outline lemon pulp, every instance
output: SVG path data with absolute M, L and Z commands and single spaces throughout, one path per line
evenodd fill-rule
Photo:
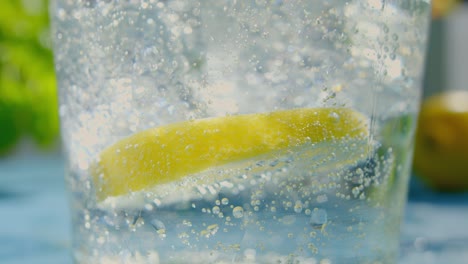
M 367 118 L 356 111 L 346 108 L 305 108 L 264 113 L 240 115 L 194 120 L 171 124 L 146 130 L 125 138 L 104 150 L 100 155 L 97 164 L 93 166 L 92 173 L 98 199 L 102 200 L 110 196 L 116 196 L 145 189 L 157 185 L 179 180 L 192 174 L 214 167 L 238 161 L 249 159 L 280 150 L 286 150 L 303 145 L 307 143 L 311 144 L 350 139 L 365 139 L 369 136 Z

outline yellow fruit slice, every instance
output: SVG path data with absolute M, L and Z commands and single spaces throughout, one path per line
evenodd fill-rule
M 100 155 L 98 164 L 93 167 L 92 175 L 96 189 L 98 201 L 110 196 L 116 196 L 145 189 L 157 185 L 179 180 L 185 177 L 205 170 L 210 168 L 256 157 L 280 150 L 287 150 L 307 143 L 311 144 L 323 142 L 351 139 L 366 139 L 369 135 L 367 118 L 355 111 L 345 108 L 313 108 L 277 111 L 269 113 L 253 114 L 222 117 L 181 122 L 155 128 L 140 132 L 122 140 L 104 150 Z

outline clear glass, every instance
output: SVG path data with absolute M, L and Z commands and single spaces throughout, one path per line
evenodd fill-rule
M 56 69 L 59 86 L 61 127 L 68 167 L 66 178 L 70 190 L 73 224 L 73 254 L 75 263 L 395 263 L 398 257 L 399 228 L 406 197 L 430 13 L 430 0 L 255 0 L 56 0 L 51 3 Z

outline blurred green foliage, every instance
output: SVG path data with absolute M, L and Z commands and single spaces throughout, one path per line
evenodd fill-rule
M 0 9 L 0 155 L 4 155 L 15 146 L 19 139 L 24 136 L 31 136 L 40 147 L 50 147 L 57 139 L 59 127 L 58 123 L 57 98 L 53 61 L 49 31 L 48 0 L 3 0 Z

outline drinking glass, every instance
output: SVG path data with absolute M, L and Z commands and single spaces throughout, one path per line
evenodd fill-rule
M 66 179 L 70 195 L 73 232 L 72 250 L 75 263 L 395 263 L 398 256 L 399 230 L 407 189 L 416 120 L 420 98 L 422 73 L 430 13 L 430 0 L 54 0 L 51 5 L 56 70 L 59 87 L 61 129 L 67 163 Z

